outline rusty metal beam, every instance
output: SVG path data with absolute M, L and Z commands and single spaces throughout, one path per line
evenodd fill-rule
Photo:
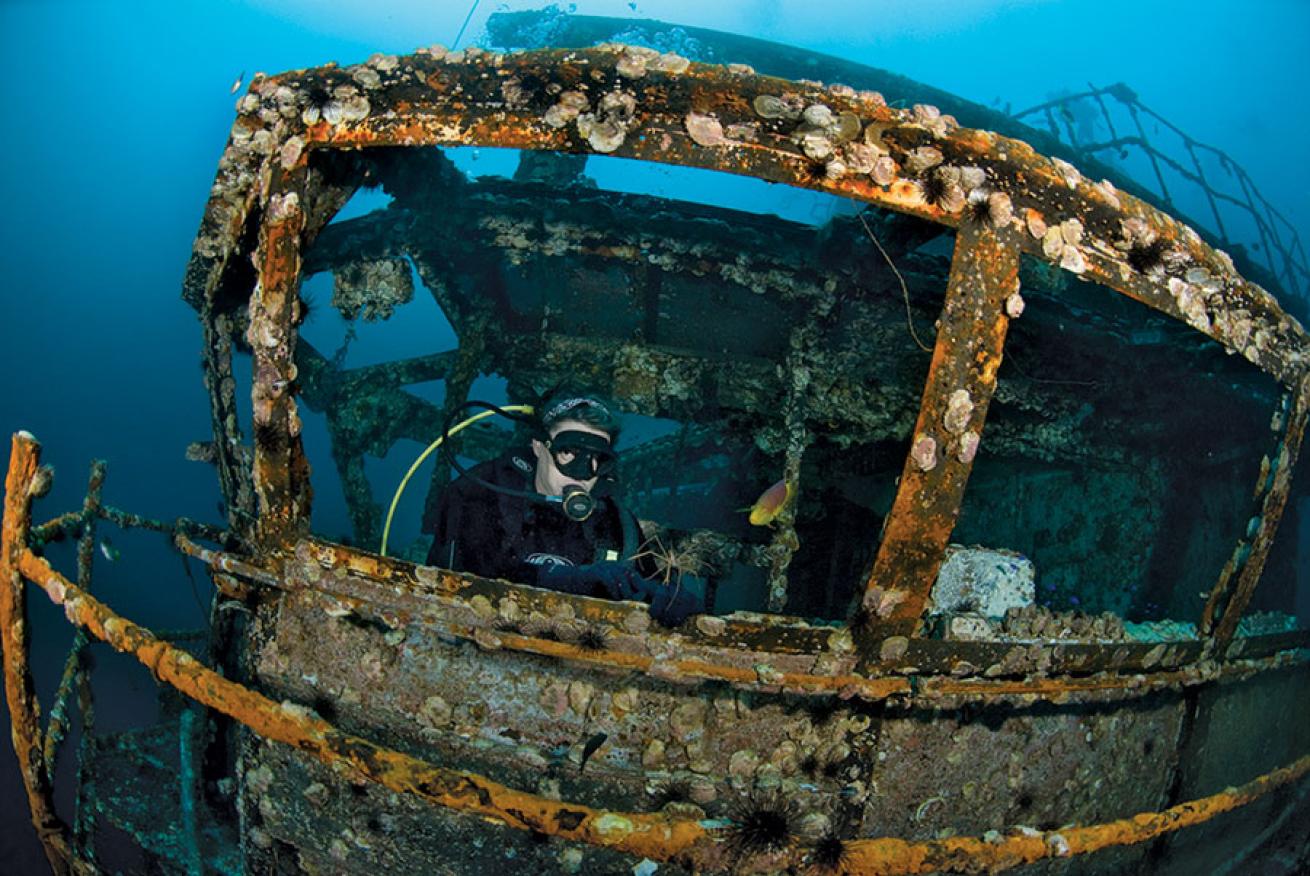
M 919 416 L 914 429 L 911 448 L 875 561 L 865 587 L 864 608 L 871 616 L 892 622 L 906 634 L 916 633 L 958 514 L 995 384 L 1007 327 L 1006 300 L 1018 293 L 1018 246 L 984 222 L 960 228 Z
M 0 547 L 0 641 L 3 645 L 4 672 L 6 700 L 11 722 L 11 737 L 27 797 L 31 818 L 52 870 L 58 876 L 73 872 L 68 828 L 55 812 L 52 791 L 42 750 L 39 711 L 29 666 L 25 587 L 19 566 L 21 555 L 30 556 L 25 544 L 31 525 L 31 507 L 40 459 L 40 446 L 29 432 L 18 432 L 13 436 L 4 502 L 3 543 Z
M 1249 546 L 1249 555 L 1240 569 L 1231 595 L 1223 607 L 1223 614 L 1216 623 L 1214 619 L 1214 605 L 1225 595 L 1218 586 L 1207 602 L 1200 632 L 1203 636 L 1210 635 L 1213 654 L 1224 654 L 1231 644 L 1239 622 L 1256 589 L 1290 492 L 1292 480 L 1310 413 L 1310 375 L 1297 389 L 1285 414 L 1285 430 L 1274 464 L 1276 468 L 1270 481 L 1265 475 L 1266 483 L 1257 484 L 1257 490 L 1264 489 L 1264 500 L 1257 518 L 1252 521 L 1256 527 Z
M 271 197 L 262 227 L 258 258 L 261 281 L 249 304 L 250 322 L 247 334 L 253 353 L 252 415 L 255 435 L 254 488 L 259 510 L 257 532 L 262 542 L 270 549 L 290 543 L 308 524 L 310 494 L 309 471 L 300 436 L 301 424 L 291 390 L 298 373 L 292 358 L 297 336 L 291 316 L 297 303 L 300 278 L 300 237 L 306 218 L 297 192 L 306 174 L 277 174 L 282 193 Z

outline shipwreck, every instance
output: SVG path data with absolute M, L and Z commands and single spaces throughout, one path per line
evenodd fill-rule
M 1309 861 L 1310 686 L 1295 526 L 1296 462 L 1310 408 L 1310 339 L 1290 311 L 1306 277 L 1298 242 L 1264 266 L 1168 209 L 1170 203 L 1058 135 L 880 71 L 740 37 L 607 20 L 496 15 L 491 34 L 508 51 L 432 49 L 256 78 L 240 101 L 185 278 L 184 299 L 198 313 L 213 435 L 188 453 L 215 468 L 227 525 L 152 521 L 106 505 L 96 464 L 83 508 L 34 524 L 31 505 L 49 483 L 33 436 L 15 435 L 5 498 L 0 609 L 7 697 L 33 821 L 55 873 L 98 872 L 97 822 L 125 831 L 165 873 L 491 872 L 1098 873 L 1292 872 Z M 397 480 L 377 459 L 415 455 L 468 398 L 521 402 L 568 378 L 613 397 L 634 422 L 622 455 L 624 493 L 668 575 L 703 579 L 708 612 L 667 630 L 641 604 L 587 599 L 427 566 L 417 518 L 451 478 L 448 465 L 421 469 L 394 524 L 385 509 Z M 217 592 L 199 638 L 144 630 L 91 595 L 95 531 L 106 524 L 155 527 L 208 569 Z M 157 727 L 95 738 L 91 685 L 80 654 L 96 639 L 141 659 L 167 695 Z M 29 672 L 25 599 L 35 585 L 81 630 L 45 726 Z M 74 817 L 55 812 L 53 765 L 75 710 L 83 726 Z M 772 527 L 751 527 L 739 510 L 781 477 L 797 494 Z M 491 459 L 516 438 L 491 420 L 454 438 L 463 459 Z M 59 538 L 79 543 L 76 575 L 55 570 L 42 549 Z M 314 510 L 328 500 L 345 510 L 349 533 Z M 783 194 L 800 206 L 785 216 L 763 203 Z M 1262 207 L 1259 233 L 1288 244 Z

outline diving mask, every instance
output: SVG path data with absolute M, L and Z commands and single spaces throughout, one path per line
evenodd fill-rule
M 578 430 L 563 430 L 544 442 L 556 467 L 563 475 L 577 481 L 583 481 L 606 477 L 612 473 L 617 463 L 617 457 L 606 436 Z

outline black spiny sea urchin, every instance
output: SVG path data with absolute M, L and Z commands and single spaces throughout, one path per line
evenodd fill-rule
M 576 644 L 582 649 L 592 651 L 602 651 L 607 649 L 610 632 L 609 628 L 603 625 L 593 623 L 585 626 L 578 635 Z
M 1164 256 L 1168 248 L 1167 244 L 1161 237 L 1156 237 L 1147 242 L 1135 241 L 1127 254 L 1126 258 L 1130 266 L 1139 273 L 1146 274 L 1158 268 L 1163 266 Z
M 991 223 L 994 217 L 994 208 L 989 192 L 982 189 L 976 189 L 969 193 L 967 204 L 967 217 L 976 224 L 984 224 Z
M 919 183 L 923 199 L 926 203 L 936 206 L 941 206 L 948 193 L 949 183 L 942 175 L 934 171 L 929 171 Z
M 812 872 L 829 873 L 840 871 L 849 860 L 851 856 L 849 841 L 840 836 L 835 829 L 829 829 L 815 841 L 808 854 L 808 860 L 811 865 Z
M 790 845 L 795 829 L 796 813 L 793 803 L 777 792 L 757 792 L 737 803 L 731 810 L 732 825 L 727 829 L 726 844 L 738 860 L 757 855 L 782 851 Z

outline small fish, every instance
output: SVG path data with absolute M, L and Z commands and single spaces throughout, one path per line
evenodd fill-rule
M 120 553 L 118 549 L 112 545 L 109 539 L 106 537 L 101 539 L 98 546 L 101 554 L 110 562 L 116 562 L 120 557 Z
M 604 743 L 608 737 L 606 733 L 602 732 L 598 732 L 588 739 L 584 746 L 579 767 L 580 773 L 589 759 Z
M 749 522 L 756 526 L 765 526 L 771 524 L 785 509 L 794 496 L 796 491 L 793 485 L 784 478 L 775 483 L 762 493 L 750 509 Z
M 232 94 L 236 94 L 242 86 L 246 72 L 244 69 L 231 85 L 230 92 Z

